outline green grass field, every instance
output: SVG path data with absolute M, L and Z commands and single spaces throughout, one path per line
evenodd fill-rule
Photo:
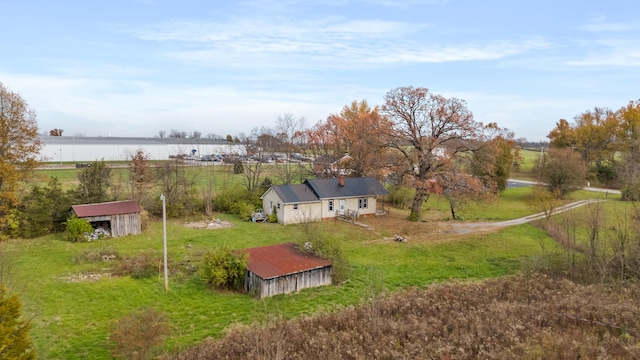
M 162 222 L 152 221 L 142 235 L 82 243 L 63 242 L 61 234 L 26 240 L 14 240 L 3 243 L 5 258 L 13 264 L 9 277 L 11 288 L 19 294 L 24 304 L 24 315 L 32 320 L 32 335 L 41 359 L 109 359 L 109 326 L 116 320 L 136 310 L 151 307 L 168 317 L 172 332 L 164 347 L 167 352 L 177 351 L 194 345 L 208 338 L 221 338 L 226 330 L 238 324 L 250 324 L 275 315 L 291 319 L 324 311 L 336 311 L 344 307 L 364 303 L 371 294 L 371 289 L 381 285 L 389 291 L 410 287 L 425 287 L 432 283 L 454 279 L 479 279 L 495 277 L 518 272 L 530 259 L 554 248 L 555 244 L 546 234 L 531 225 L 521 225 L 486 234 L 472 234 L 444 242 L 436 235 L 422 234 L 425 240 L 400 243 L 386 239 L 390 230 L 376 226 L 376 219 L 371 220 L 372 230 L 341 222 L 319 223 L 319 230 L 340 244 L 353 269 L 347 282 L 332 286 L 305 290 L 300 293 L 273 297 L 259 301 L 240 293 L 208 289 L 193 271 L 203 253 L 212 248 L 222 245 L 236 249 L 293 241 L 302 235 L 301 225 L 258 224 L 240 221 L 236 216 L 216 214 L 221 219 L 232 223 L 232 227 L 217 229 L 196 229 L 185 226 L 185 219 L 169 221 L 167 225 L 170 275 L 169 280 L 170 292 L 165 292 L 161 273 L 162 243 Z M 461 209 L 459 213 L 464 220 L 508 220 L 537 212 L 523 204 L 530 188 L 507 189 L 498 200 L 490 204 L 478 204 Z M 114 261 L 84 261 L 87 253 L 95 254 L 101 251 L 117 253 L 122 257 L 151 251 L 158 260 L 158 276 L 140 280 L 109 275 L 116 265 Z M 447 203 L 444 198 L 432 195 L 424 210 L 435 215 L 433 219 L 450 221 Z M 77 169 L 44 171 L 42 176 L 57 176 L 64 182 L 73 181 Z M 215 171 L 216 183 L 226 181 L 238 184 L 238 178 L 221 171 Z M 581 198 L 605 196 L 601 194 L 577 192 L 574 196 Z M 402 216 L 397 221 L 399 226 L 411 226 Z M 204 169 L 192 169 L 195 175 L 205 177 Z

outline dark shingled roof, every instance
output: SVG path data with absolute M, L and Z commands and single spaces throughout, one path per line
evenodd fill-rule
M 111 202 L 77 205 L 72 206 L 72 209 L 77 216 L 81 218 L 84 217 L 90 217 L 136 213 L 141 212 L 141 209 L 135 201 L 131 200 L 127 200 L 125 201 L 115 201 Z
M 252 272 L 263 279 L 268 279 L 320 268 L 331 266 L 331 262 L 322 258 L 299 251 L 295 244 L 288 243 L 280 244 L 247 249 L 245 250 L 248 254 L 248 270 Z
M 344 186 L 340 186 L 338 178 L 316 179 L 309 179 L 304 182 L 310 186 L 320 199 L 328 198 L 347 197 L 356 197 L 378 195 L 387 195 L 388 193 L 386 189 L 380 184 L 378 180 L 372 177 L 344 177 Z
M 285 203 L 298 203 L 318 201 L 318 197 L 310 187 L 305 184 L 296 184 L 292 185 L 274 186 L 273 189 L 278 195 Z
M 298 203 L 318 201 L 321 199 L 371 196 L 388 194 L 387 190 L 380 184 L 378 180 L 372 177 L 344 177 L 344 186 L 340 186 L 338 178 L 310 179 L 306 180 L 303 184 L 272 186 L 272 188 L 284 203 Z

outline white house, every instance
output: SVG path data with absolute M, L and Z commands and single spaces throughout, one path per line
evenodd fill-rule
M 348 177 L 340 176 L 336 178 L 316 179 L 307 179 L 301 184 L 272 186 L 261 196 L 264 211 L 269 214 L 276 212 L 278 223 L 289 224 L 311 221 L 334 219 L 343 215 L 368 216 L 377 214 L 377 197 L 389 194 L 376 178 L 368 177 Z

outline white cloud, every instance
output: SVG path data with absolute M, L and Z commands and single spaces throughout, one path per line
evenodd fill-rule
M 607 39 L 605 40 L 598 40 L 591 43 L 587 54 L 583 59 L 579 60 L 566 61 L 566 65 L 579 66 L 611 66 L 634 67 L 640 66 L 640 41 L 636 40 L 618 39 Z
M 624 32 L 635 31 L 640 29 L 640 23 L 634 23 L 612 22 L 608 21 L 603 16 L 598 18 L 592 19 L 588 23 L 578 28 L 584 31 L 597 33 L 616 32 Z
M 534 51 L 547 49 L 554 45 L 543 39 L 537 38 L 514 41 L 500 40 L 442 45 L 426 41 L 420 33 L 431 25 L 377 20 L 348 20 L 340 18 L 327 18 L 285 23 L 239 19 L 227 24 L 209 23 L 175 22 L 155 25 L 133 31 L 136 36 L 144 40 L 164 42 L 175 41 L 179 50 L 167 52 L 165 55 L 178 61 L 209 67 L 254 68 L 257 61 L 262 69 L 342 69 L 365 68 L 403 63 L 437 63 L 457 61 L 493 60 Z

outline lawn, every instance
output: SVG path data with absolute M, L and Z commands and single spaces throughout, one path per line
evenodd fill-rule
M 24 315 L 33 318 L 31 332 L 41 359 L 109 359 L 109 326 L 123 316 L 140 309 L 151 307 L 167 317 L 173 332 L 165 344 L 164 351 L 174 352 L 194 345 L 208 338 L 221 338 L 230 327 L 259 321 L 266 316 L 278 315 L 287 318 L 296 318 L 324 311 L 336 311 L 347 306 L 360 304 L 370 297 L 372 289 L 382 286 L 387 292 L 412 287 L 426 287 L 433 283 L 455 279 L 479 279 L 495 277 L 518 272 L 527 261 L 556 246 L 542 231 L 528 224 L 513 227 L 490 233 L 458 235 L 449 233 L 446 226 L 454 221 L 450 219 L 448 205 L 444 197 L 433 195 L 425 205 L 425 222 L 406 222 L 408 210 L 391 208 L 388 216 L 363 219 L 370 229 L 343 222 L 320 223 L 316 230 L 339 242 L 353 270 L 346 282 L 332 286 L 306 290 L 296 294 L 278 296 L 258 301 L 241 293 L 208 289 L 195 271 L 202 256 L 208 249 L 221 246 L 239 249 L 292 241 L 303 235 L 302 225 L 257 224 L 242 221 L 236 216 L 220 214 L 214 216 L 231 223 L 232 227 L 216 229 L 196 229 L 185 225 L 186 219 L 168 221 L 169 292 L 165 292 L 161 266 L 163 233 L 161 221 L 152 221 L 141 235 L 83 243 L 64 242 L 60 234 L 26 240 L 14 240 L 3 243 L 5 256 L 13 265 L 9 278 L 11 286 L 20 296 L 24 304 Z M 508 220 L 538 212 L 523 204 L 531 190 L 525 187 L 506 190 L 494 203 L 472 205 L 459 210 L 460 217 L 467 221 Z M 91 256 L 102 252 L 118 254 L 120 258 L 150 252 L 158 261 L 158 275 L 145 279 L 110 275 L 119 261 L 90 260 Z M 208 179 L 214 178 L 216 187 L 241 184 L 242 177 L 233 174 L 229 166 L 203 167 L 187 169 L 199 186 L 205 186 Z M 40 173 L 40 180 L 45 183 L 49 176 L 56 176 L 65 184 L 74 183 L 78 169 L 58 169 Z M 577 192 L 574 198 L 607 197 L 603 194 Z M 405 243 L 393 241 L 393 234 L 401 234 L 410 240 Z M 119 174 L 126 175 L 126 169 L 113 169 Z
M 332 237 L 340 243 L 353 269 L 348 281 L 338 285 L 307 290 L 297 294 L 278 296 L 260 301 L 239 293 L 207 289 L 203 281 L 188 270 L 208 248 L 223 245 L 238 249 L 290 241 L 301 235 L 301 227 L 241 222 L 236 217 L 219 214 L 220 219 L 232 222 L 233 227 L 218 229 L 195 229 L 185 226 L 184 221 L 170 221 L 167 225 L 170 275 L 169 292 L 165 294 L 162 276 L 139 280 L 107 275 L 115 264 L 108 261 L 82 261 L 85 254 L 103 251 L 115 252 L 122 256 L 133 255 L 142 251 L 152 251 L 160 260 L 162 248 L 162 223 L 153 221 L 142 235 L 84 243 L 67 243 L 57 235 L 29 240 L 14 240 L 6 244 L 15 258 L 10 280 L 24 303 L 24 312 L 27 317 L 33 316 L 31 333 L 42 359 L 109 359 L 108 328 L 113 321 L 135 310 L 151 307 L 167 316 L 173 332 L 165 345 L 165 351 L 176 351 L 194 345 L 209 337 L 218 338 L 233 324 L 248 324 L 274 314 L 288 318 L 300 317 L 322 311 L 332 311 L 365 301 L 374 287 L 381 284 L 389 291 L 410 287 L 425 287 L 434 282 L 452 279 L 475 279 L 500 276 L 518 271 L 523 260 L 541 252 L 540 241 L 548 242 L 547 247 L 553 246 L 540 231 L 528 225 L 517 226 L 494 233 L 444 241 L 437 239 L 400 243 L 387 239 L 388 231 L 373 219 L 372 230 L 341 222 L 321 223 L 319 231 Z M 403 223 L 402 217 L 391 221 Z

